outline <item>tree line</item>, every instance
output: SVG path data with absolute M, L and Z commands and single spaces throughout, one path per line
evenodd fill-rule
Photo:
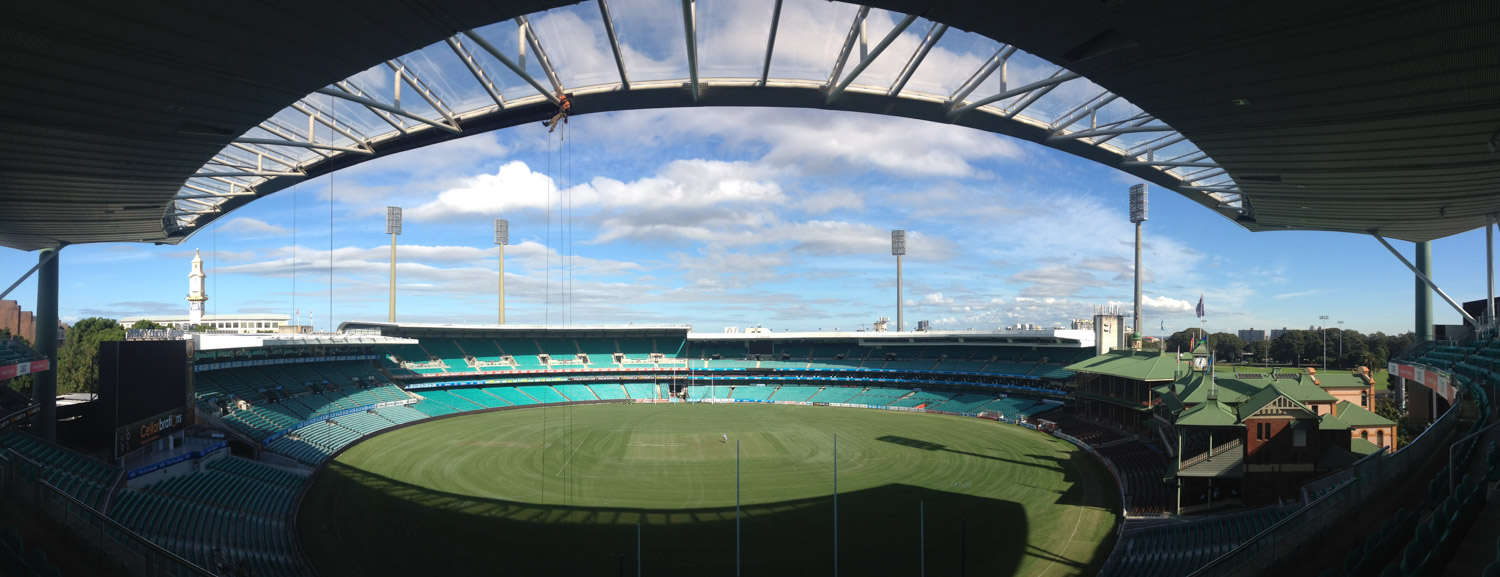
M 1238 363 L 1273 364 L 1298 366 L 1305 365 L 1322 365 L 1326 357 L 1328 367 L 1347 368 L 1367 366 L 1373 369 L 1386 366 L 1388 360 L 1410 348 L 1414 342 L 1414 333 L 1390 335 L 1380 332 L 1369 334 L 1350 329 L 1329 328 L 1325 330 L 1289 330 L 1272 340 L 1248 342 L 1233 334 L 1222 332 L 1206 334 L 1207 344 L 1217 360 Z M 1186 329 L 1170 335 L 1163 343 L 1163 350 L 1189 352 L 1193 338 L 1201 336 L 1199 329 Z
M 52 364 L 57 376 L 57 394 L 97 392 L 99 374 L 97 361 L 100 343 L 107 341 L 125 341 L 126 331 L 117 320 L 100 317 L 91 317 L 79 321 L 67 328 L 64 340 L 59 346 L 57 360 Z M 8 380 L 8 386 L 30 396 L 33 379 L 29 376 Z M 164 329 L 169 328 L 149 320 L 142 320 L 134 323 L 130 329 Z M 204 326 L 194 328 L 207 330 L 212 327 Z

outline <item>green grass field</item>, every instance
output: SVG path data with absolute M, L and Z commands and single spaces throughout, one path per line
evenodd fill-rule
M 642 575 L 734 575 L 736 552 L 736 443 L 740 450 L 741 560 L 744 575 L 829 575 L 834 567 L 834 435 L 838 444 L 838 565 L 842 575 L 918 575 L 923 561 L 928 575 L 1090 575 L 1106 557 L 1119 509 L 1117 489 L 1097 460 L 1063 441 L 1022 428 L 973 419 L 926 414 L 807 406 L 733 405 L 629 405 L 613 404 L 517 410 L 450 417 L 378 435 L 349 449 L 325 468 L 304 499 L 298 518 L 299 539 L 320 575 L 636 575 L 638 530 Z

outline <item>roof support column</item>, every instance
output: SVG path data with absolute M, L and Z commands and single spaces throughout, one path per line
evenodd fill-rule
M 1430 242 L 1425 241 L 1416 243 L 1415 265 L 1418 277 L 1415 281 L 1415 298 L 1414 302 L 1416 342 L 1430 341 L 1434 339 L 1435 333 L 1433 323 L 1433 307 L 1432 290 L 1429 286 L 1432 272 L 1431 259 L 1432 255 Z
M 1432 297 L 1434 291 L 1471 325 L 1478 326 L 1479 322 L 1433 282 L 1431 278 L 1431 242 L 1416 242 L 1416 265 L 1409 261 L 1380 235 L 1372 231 L 1372 236 L 1384 246 L 1416 275 L 1415 322 L 1416 343 L 1434 340 Z
M 40 268 L 38 272 L 37 295 L 37 313 L 35 319 L 35 330 L 36 342 L 31 344 L 35 350 L 50 360 L 52 369 L 33 375 L 33 399 L 40 404 L 40 410 L 33 422 L 33 432 L 43 439 L 53 443 L 56 439 L 56 409 L 57 375 L 59 371 L 58 352 L 58 305 L 59 271 L 58 254 L 62 247 L 39 251 Z
M 1495 298 L 1494 279 L 1494 255 L 1493 226 L 1495 218 L 1494 213 L 1485 216 L 1486 244 L 1486 279 L 1487 289 L 1486 312 L 1486 329 L 1493 329 L 1496 325 L 1496 315 L 1494 303 Z

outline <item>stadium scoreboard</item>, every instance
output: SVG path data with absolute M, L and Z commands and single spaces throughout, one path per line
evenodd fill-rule
M 111 436 L 116 459 L 185 428 L 187 423 L 189 371 L 188 341 L 112 341 L 101 343 L 99 357 L 99 391 L 95 417 L 97 435 Z

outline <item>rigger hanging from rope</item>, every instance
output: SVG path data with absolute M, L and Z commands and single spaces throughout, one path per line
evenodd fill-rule
M 559 124 L 566 124 L 571 110 L 571 93 L 566 93 L 557 92 L 558 102 L 558 112 L 549 120 L 544 120 L 543 125 L 549 127 L 549 133 L 553 132 Z

